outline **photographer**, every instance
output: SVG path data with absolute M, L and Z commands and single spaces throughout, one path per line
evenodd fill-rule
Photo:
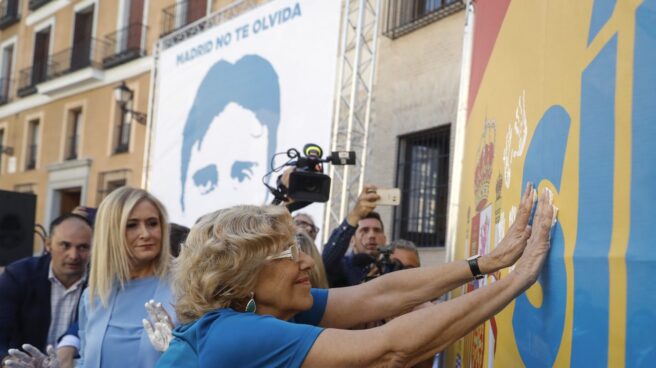
M 364 254 L 374 257 L 379 256 L 378 247 L 387 244 L 382 221 L 377 213 L 372 211 L 376 208 L 376 201 L 380 199 L 374 185 L 365 185 L 357 200 L 356 204 L 344 220 L 332 233 L 323 250 L 322 257 L 331 287 L 339 287 L 357 285 L 364 280 L 368 272 L 366 265 L 353 262 L 355 254 Z M 353 242 L 353 252 L 347 254 L 348 247 Z
M 420 263 L 419 254 L 417 248 L 413 242 L 408 240 L 402 239 L 391 241 L 390 245 L 392 250 L 391 258 L 398 261 L 402 264 L 404 269 L 420 267 Z

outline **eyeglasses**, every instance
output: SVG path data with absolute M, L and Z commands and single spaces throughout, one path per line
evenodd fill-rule
M 301 220 L 296 220 L 294 221 L 296 226 L 301 227 L 308 229 L 310 229 L 309 231 L 319 232 L 319 227 L 315 226 L 315 225 L 305 221 Z
M 283 259 L 287 258 L 297 262 L 300 258 L 300 254 L 301 250 L 299 244 L 295 242 L 287 249 L 275 255 L 267 257 L 267 260 L 272 260 Z

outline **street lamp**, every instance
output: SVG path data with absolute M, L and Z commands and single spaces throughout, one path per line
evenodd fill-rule
M 6 154 L 9 156 L 13 156 L 14 152 L 14 151 L 13 147 L 7 146 L 3 146 L 1 143 L 0 145 L 0 155 L 5 154 Z
M 147 114 L 133 110 L 127 106 L 131 104 L 134 96 L 134 92 L 126 85 L 125 81 L 122 81 L 121 84 L 114 89 L 114 97 L 120 107 L 123 114 L 130 113 L 130 120 L 134 118 L 137 122 L 145 125 L 147 121 Z

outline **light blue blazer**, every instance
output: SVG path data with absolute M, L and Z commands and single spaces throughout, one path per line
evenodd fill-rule
M 99 298 L 96 299 L 93 309 L 91 308 L 87 290 L 85 290 L 80 301 L 79 314 L 81 349 L 80 348 L 81 358 L 76 361 L 76 367 L 101 367 L 101 353 L 104 339 L 116 298 L 116 294 L 120 286 L 118 282 L 114 282 L 114 287 L 110 295 L 107 308 L 103 307 Z M 155 366 L 162 353 L 155 350 L 150 341 L 144 330 L 139 342 L 138 356 L 124 356 L 115 358 L 124 360 L 125 366 L 144 368 L 151 368 Z M 152 299 L 161 303 L 176 323 L 174 310 L 172 306 L 173 300 L 169 279 L 160 279 L 154 295 Z

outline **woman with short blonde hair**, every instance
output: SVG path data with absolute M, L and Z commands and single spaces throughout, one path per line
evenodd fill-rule
M 284 207 L 237 206 L 229 209 L 220 210 L 204 216 L 193 226 L 178 257 L 174 261 L 174 274 L 180 276 L 173 279 L 173 287 L 176 292 L 176 311 L 178 319 L 182 324 L 196 320 L 206 313 L 216 309 L 230 307 L 238 309 L 246 306 L 250 291 L 254 289 L 257 280 L 252 277 L 266 261 L 272 247 L 277 250 L 288 248 L 296 230 L 288 220 L 291 216 Z
M 152 298 L 170 309 L 172 299 L 169 278 L 170 253 L 167 211 L 159 200 L 144 190 L 130 187 L 122 187 L 112 192 L 101 202 L 96 217 L 89 282 L 80 303 L 79 324 L 81 345 L 78 366 L 99 367 L 123 367 L 127 359 L 132 359 L 134 367 L 153 367 L 161 354 L 153 348 L 141 322 L 148 316 L 143 305 Z
M 437 266 L 408 269 L 386 274 L 369 282 L 349 287 L 330 289 L 312 289 L 308 276 L 315 262 L 301 250 L 296 240 L 292 219 L 283 207 L 238 206 L 219 211 L 205 218 L 192 229 L 173 270 L 174 286 L 178 299 L 176 311 L 183 325 L 175 329 L 173 341 L 158 363 L 159 367 L 266 367 L 334 366 L 339 367 L 410 366 L 429 358 L 498 312 L 536 281 L 549 250 L 550 229 L 556 218 L 550 195 L 545 192 L 540 196 L 532 228 L 528 223 L 533 203 L 533 190 L 530 185 L 521 201 L 519 215 L 503 240 L 490 253 L 469 261 L 461 260 Z M 486 273 L 492 273 L 514 264 L 514 271 L 495 282 L 449 301 L 414 311 L 412 309 Z M 402 314 L 407 313 L 381 326 L 364 330 L 347 330 L 353 326 Z

